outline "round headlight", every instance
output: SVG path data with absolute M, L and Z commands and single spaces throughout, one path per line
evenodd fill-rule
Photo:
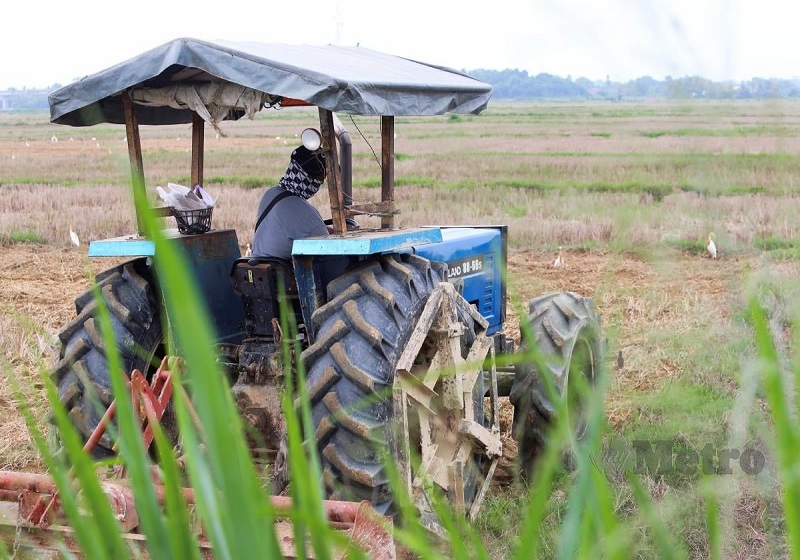
M 313 128 L 307 128 L 301 132 L 301 139 L 302 143 L 308 150 L 312 151 L 316 151 L 321 147 L 322 143 L 322 137 L 319 131 Z

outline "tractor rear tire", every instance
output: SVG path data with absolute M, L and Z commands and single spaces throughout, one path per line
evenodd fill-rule
M 327 287 L 328 301 L 313 314 L 312 321 L 316 333 L 315 342 L 302 353 L 308 377 L 308 391 L 315 431 L 314 438 L 319 452 L 327 495 L 332 499 L 367 500 L 378 512 L 388 515 L 396 514 L 393 491 L 384 468 L 383 453 L 387 453 L 401 471 L 405 466 L 412 471 L 411 458 L 400 458 L 397 428 L 402 422 L 393 406 L 393 386 L 397 365 L 430 295 L 445 275 L 434 263 L 413 255 L 392 255 L 373 258 L 331 282 Z M 461 336 L 462 355 L 476 337 L 472 319 L 459 314 L 458 322 L 465 327 Z M 473 403 L 475 418 L 483 418 L 483 392 L 482 382 L 477 383 Z M 479 476 L 465 476 L 464 495 L 468 504 L 474 497 Z
M 50 374 L 58 389 L 59 398 L 64 405 L 73 424 L 85 441 L 92 433 L 113 399 L 106 343 L 101 334 L 97 317 L 98 303 L 91 288 L 76 298 L 76 317 L 57 334 L 61 343 L 60 359 Z M 164 353 L 160 307 L 150 271 L 144 259 L 136 259 L 100 273 L 95 280 L 109 313 L 118 352 L 122 361 L 123 371 L 129 376 L 137 368 L 147 377 L 156 370 Z M 112 435 L 107 431 L 92 452 L 97 459 L 114 455 Z M 52 429 L 57 442 L 58 435 L 54 425 Z
M 591 300 L 570 292 L 560 292 L 543 295 L 530 301 L 527 322 L 528 329 L 522 331 L 522 343 L 517 353 L 523 355 L 533 348 L 538 348 L 545 371 L 540 372 L 534 359 L 527 358 L 515 364 L 515 377 L 509 400 L 514 405 L 513 432 L 518 448 L 518 460 L 522 477 L 528 480 L 534 473 L 536 464 L 548 442 L 549 432 L 556 419 L 556 407 L 550 398 L 542 375 L 549 375 L 558 398 L 568 399 L 566 408 L 571 429 L 577 441 L 581 440 L 586 430 L 584 403 L 586 395 L 575 390 L 576 376 L 582 376 L 588 389 L 594 386 L 602 372 L 602 357 L 603 349 L 600 318 Z M 569 468 L 571 461 L 571 453 L 565 449 L 563 456 Z

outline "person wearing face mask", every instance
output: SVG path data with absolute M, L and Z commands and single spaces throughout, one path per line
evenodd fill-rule
M 291 260 L 292 244 L 295 239 L 328 235 L 329 230 L 320 214 L 309 201 L 320 188 L 326 177 L 326 171 L 324 154 L 320 152 L 313 152 L 301 145 L 292 152 L 288 168 L 279 182 L 266 191 L 259 202 L 252 248 L 252 257 L 276 257 Z

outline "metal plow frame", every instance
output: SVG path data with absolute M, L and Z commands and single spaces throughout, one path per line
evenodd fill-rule
M 425 307 L 398 362 L 393 390 L 394 417 L 399 420 L 393 444 L 401 479 L 419 511 L 423 524 L 436 533 L 443 532 L 431 505 L 431 497 L 427 488 L 431 483 L 445 494 L 458 511 L 474 521 L 485 496 L 502 452 L 500 433 L 497 380 L 493 339 L 486 336 L 487 321 L 456 290 L 452 284 L 441 282 L 430 295 Z M 473 397 L 477 382 L 484 380 L 484 364 L 489 364 L 489 395 L 491 414 L 488 429 L 474 414 Z M 466 326 L 459 320 L 458 309 L 474 321 L 476 333 L 466 358 L 462 357 L 462 338 Z M 464 481 L 470 474 L 478 477 L 476 492 L 467 511 Z M 491 461 L 484 473 L 468 472 L 473 465 L 470 458 L 478 453 Z M 411 414 L 415 414 L 419 429 L 418 440 L 412 441 Z M 412 460 L 420 466 L 412 473 Z
M 68 525 L 58 497 L 58 488 L 53 478 L 48 475 L 0 470 L 0 536 L 15 556 L 19 550 L 51 551 L 55 554 L 66 550 L 79 557 L 82 552 L 73 528 Z M 393 560 L 397 557 L 390 519 L 379 515 L 369 503 L 325 500 L 323 506 L 326 517 L 332 528 L 346 535 L 348 544 L 345 549 L 333 551 L 333 558 L 344 558 L 351 547 L 359 547 L 370 559 Z M 140 371 L 135 369 L 128 384 L 134 402 L 135 410 L 139 410 L 143 436 L 147 447 L 153 440 L 152 424 L 160 420 L 172 395 L 172 374 L 166 367 L 177 364 L 167 355 L 148 385 Z M 139 532 L 139 521 L 133 492 L 123 479 L 101 482 L 101 486 L 109 501 L 113 514 L 119 522 L 123 537 L 138 549 L 142 557 L 147 557 L 145 536 Z M 280 496 L 269 496 L 275 516 L 274 529 L 284 558 L 298 558 L 291 520 L 292 498 Z M 114 400 L 101 421 L 87 440 L 83 450 L 90 452 L 102 436 L 115 413 L 116 405 Z M 213 552 L 199 521 L 194 523 L 203 558 L 213 558 Z M 183 495 L 189 507 L 195 503 L 195 494 L 192 488 L 182 488 Z M 154 480 L 155 494 L 163 505 L 167 489 Z
M 48 515 L 53 524 L 35 525 L 26 520 L 32 504 L 42 500 L 50 500 L 59 493 L 53 478 L 46 475 L 5 471 L 0 471 L 0 536 L 14 554 L 21 549 L 60 551 L 67 550 L 80 557 L 82 551 L 72 528 L 67 525 L 63 514 L 56 504 Z M 328 500 L 323 502 L 325 513 L 332 527 L 346 535 L 350 546 L 359 547 L 370 559 L 391 560 L 396 559 L 396 549 L 391 531 L 391 520 L 379 516 L 368 502 L 349 502 Z M 125 483 L 102 482 L 101 486 L 108 497 L 114 514 L 124 531 L 123 537 L 133 545 L 146 557 L 145 536 L 135 531 L 139 523 L 132 491 Z M 292 505 L 290 497 L 270 496 L 276 518 L 275 525 L 276 536 L 284 558 L 297 559 L 292 523 L 289 519 Z M 202 557 L 213 558 L 213 550 L 200 529 L 198 536 Z M 188 505 L 194 504 L 194 491 L 186 487 L 183 492 Z M 166 493 L 164 486 L 154 485 L 157 497 L 162 501 Z M 334 558 L 346 558 L 346 549 L 334 552 Z

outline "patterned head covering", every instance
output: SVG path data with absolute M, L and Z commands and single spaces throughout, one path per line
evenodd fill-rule
M 279 185 L 286 190 L 305 199 L 309 199 L 318 191 L 322 184 L 322 180 L 312 178 L 310 174 L 324 174 L 325 169 L 324 158 L 323 154 L 314 154 L 301 145 L 292 154 L 289 165 L 284 175 L 280 180 Z

